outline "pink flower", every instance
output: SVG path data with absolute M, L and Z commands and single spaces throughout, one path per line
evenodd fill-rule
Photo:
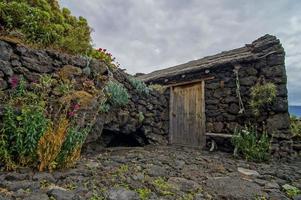
M 69 112 L 68 111 L 68 116 L 71 117 L 73 117 L 75 114 L 75 112 L 73 111 Z
M 80 105 L 79 104 L 75 104 L 73 107 L 73 110 L 76 111 L 80 108 Z
M 9 81 L 9 83 L 10 83 L 12 88 L 14 89 L 18 86 L 19 82 L 19 80 L 18 76 L 15 75 L 11 77 Z
M 103 49 L 103 52 L 106 52 L 107 50 L 108 49 Z

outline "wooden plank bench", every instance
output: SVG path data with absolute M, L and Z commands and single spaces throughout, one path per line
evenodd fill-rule
M 214 139 L 215 138 L 226 138 L 230 139 L 234 137 L 235 136 L 230 134 L 224 133 L 212 133 L 208 132 L 204 134 L 206 135 L 205 136 L 209 138 L 210 138 L 211 142 L 211 146 L 209 151 L 214 151 L 214 149 L 217 149 L 217 145 Z

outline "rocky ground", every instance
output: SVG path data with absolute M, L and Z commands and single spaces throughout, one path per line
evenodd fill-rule
M 20 169 L 16 172 L 0 172 L 0 199 L 55 200 L 89 199 L 94 200 L 107 199 L 112 200 L 181 199 L 185 200 L 218 199 L 289 199 L 283 188 L 294 186 L 301 189 L 301 159 L 288 162 L 271 161 L 271 163 L 259 164 L 233 159 L 232 155 L 218 152 L 211 153 L 194 149 L 169 147 L 134 147 L 125 147 L 106 149 L 96 153 L 84 155 L 75 168 L 66 170 L 62 170 L 51 173 L 45 172 L 41 173 L 27 169 Z M 297 194 L 293 199 L 301 199 Z

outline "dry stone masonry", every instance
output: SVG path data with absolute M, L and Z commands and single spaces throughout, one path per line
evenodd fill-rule
M 180 65 L 141 76 L 139 78 L 150 84 L 159 84 L 166 85 L 210 77 L 214 79 L 206 80 L 205 86 L 206 132 L 233 134 L 235 128 L 242 126 L 249 122 L 263 124 L 268 128 L 269 134 L 273 135 L 273 151 L 283 155 L 285 155 L 291 151 L 291 136 L 289 128 L 289 119 L 287 95 L 287 90 L 286 86 L 287 80 L 284 61 L 285 57 L 285 52 L 280 42 L 276 37 L 269 35 L 265 35 L 244 47 L 207 57 Z M 250 88 L 258 82 L 264 80 L 276 84 L 277 88 L 277 97 L 273 104 L 264 109 L 259 118 L 255 118 L 250 107 Z M 235 71 L 237 71 L 240 86 L 239 91 L 242 98 L 242 102 L 245 109 L 243 113 L 237 95 L 237 79 Z
M 140 146 L 148 144 L 167 144 L 168 122 L 168 105 L 165 97 L 154 91 L 150 91 L 150 95 L 143 95 L 136 91 L 130 83 L 128 78 L 129 76 L 121 70 L 117 69 L 111 69 L 104 63 L 97 60 L 76 56 L 69 55 L 47 50 L 37 50 L 31 49 L 11 41 L 6 41 L 2 40 L 0 43 L 0 91 L 5 91 L 0 95 L 5 95 L 10 91 L 11 87 L 9 80 L 14 76 L 23 76 L 29 82 L 34 82 L 38 80 L 42 74 L 58 74 L 59 71 L 67 71 L 71 69 L 74 76 L 78 77 L 75 84 L 82 84 L 82 77 L 92 79 L 94 75 L 101 75 L 105 79 L 112 79 L 116 80 L 126 88 L 130 96 L 130 101 L 126 106 L 119 108 L 113 108 L 107 113 L 99 114 L 91 134 L 88 137 L 86 143 L 96 142 L 96 147 L 116 146 L 120 145 L 127 146 Z M 0 105 L 0 122 L 2 123 L 3 106 Z M 91 107 L 87 112 L 93 111 Z
M 233 134 L 235 128 L 242 126 L 249 122 L 254 123 L 265 124 L 273 138 L 272 145 L 274 154 L 285 156 L 292 151 L 291 146 L 292 142 L 289 127 L 289 117 L 286 84 L 287 80 L 284 61 L 285 53 L 278 39 L 270 35 L 266 35 L 241 48 L 225 52 L 181 65 L 140 76 L 138 78 L 149 84 L 159 84 L 166 85 L 203 78 L 214 77 L 205 81 L 206 132 Z M 78 56 L 72 56 L 48 50 L 34 50 L 13 42 L 1 40 L 0 45 L 0 89 L 6 93 L 11 89 L 10 78 L 15 75 L 22 75 L 30 82 L 37 81 L 42 74 L 54 74 L 64 68 L 72 68 L 90 79 L 96 74 L 101 75 L 107 79 L 113 79 L 122 84 L 127 90 L 130 96 L 130 101 L 125 107 L 111 109 L 108 113 L 99 114 L 93 129 L 86 142 L 92 147 L 125 146 L 143 146 L 149 144 L 168 144 L 169 104 L 168 89 L 164 95 L 152 90 L 149 95 L 141 94 L 135 89 L 129 80 L 129 76 L 120 69 L 113 70 L 103 62 Z M 277 88 L 277 99 L 272 105 L 266 107 L 259 117 L 255 118 L 249 105 L 250 93 L 250 88 L 262 80 L 276 84 Z M 237 93 L 238 89 L 242 98 L 240 103 Z M 0 105 L 0 118 L 4 107 Z M 245 108 L 242 113 L 241 102 Z M 80 77 L 76 82 L 81 83 Z

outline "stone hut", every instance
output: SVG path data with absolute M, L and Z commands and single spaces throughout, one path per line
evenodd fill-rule
M 285 53 L 280 41 L 274 36 L 266 35 L 243 47 L 224 52 L 211 56 L 147 74 L 138 77 L 148 84 L 159 84 L 167 87 L 168 89 L 166 93 L 169 98 L 169 142 L 173 144 L 178 144 L 192 146 L 205 146 L 206 138 L 214 138 L 222 143 L 234 133 L 235 128 L 243 126 L 248 123 L 258 124 L 267 127 L 269 133 L 272 137 L 272 147 L 274 154 L 283 156 L 291 151 L 291 135 L 289 129 L 289 119 L 286 82 L 287 84 L 287 79 L 285 67 Z M 261 81 L 274 83 L 277 88 L 277 96 L 273 104 L 265 107 L 259 117 L 255 117 L 250 106 L 250 90 L 252 86 Z

